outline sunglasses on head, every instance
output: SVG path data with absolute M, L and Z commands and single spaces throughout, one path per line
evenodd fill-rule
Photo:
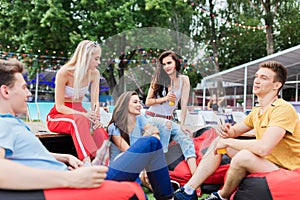
M 96 47 L 100 45 L 99 44 L 97 41 L 91 41 L 88 43 L 92 43 L 88 45 L 87 49 L 88 49 L 92 46 Z

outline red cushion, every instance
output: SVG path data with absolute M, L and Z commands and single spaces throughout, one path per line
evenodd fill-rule
M 239 187 L 236 192 L 232 195 L 231 199 L 237 199 L 241 200 L 249 198 L 251 196 L 255 196 L 257 197 L 269 195 L 273 199 L 281 200 L 290 199 L 300 199 L 300 168 L 299 168 L 292 171 L 281 169 L 272 172 L 260 173 L 256 173 L 248 175 L 241 183 Z
M 193 138 L 197 159 L 196 161 L 198 165 L 203 156 L 203 150 L 207 149 L 210 145 L 217 135 L 214 129 L 210 127 L 210 129 L 204 131 L 201 135 L 194 138 Z M 171 179 L 177 181 L 181 186 L 185 184 L 191 177 L 192 176 L 186 161 L 182 160 L 182 161 L 178 163 L 174 169 L 170 170 L 169 171 L 169 172 Z M 229 167 L 229 164 L 223 164 L 219 166 L 219 168 L 203 183 L 206 184 L 223 184 L 225 175 Z M 179 157 L 178 154 L 177 157 Z
M 142 189 L 138 183 L 134 182 L 124 182 L 108 181 L 104 181 L 100 187 L 91 189 L 72 189 L 68 188 L 50 189 L 44 191 L 45 197 L 46 200 L 57 200 L 61 199 L 66 200 L 84 200 L 82 199 L 95 200 L 103 199 L 108 200 L 127 200 L 135 196 L 139 199 L 145 200 L 145 195 Z

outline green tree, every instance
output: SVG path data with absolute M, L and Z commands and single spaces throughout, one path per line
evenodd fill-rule
M 244 0 L 234 1 L 228 0 L 228 3 L 236 6 L 236 8 L 240 9 L 244 12 L 251 12 L 257 16 L 257 18 L 263 20 L 266 27 L 266 45 L 267 55 L 273 54 L 277 50 L 282 50 L 284 46 L 280 47 L 276 42 L 277 41 L 276 37 L 280 36 L 282 31 L 285 31 L 280 27 L 284 27 L 287 22 L 282 19 L 287 19 L 286 16 L 289 16 L 294 19 L 292 21 L 296 23 L 299 22 L 299 1 L 285 0 L 279 1 L 281 0 Z M 284 40 L 288 42 L 288 37 Z M 300 41 L 296 38 L 295 36 L 296 41 Z M 296 15 L 290 15 L 294 13 Z M 287 25 L 289 26 L 293 24 Z
M 206 49 L 207 54 L 213 59 L 216 64 L 215 73 L 219 70 L 227 69 L 262 57 L 274 52 L 274 41 L 275 43 L 275 50 L 278 51 L 294 45 L 299 44 L 299 33 L 296 31 L 299 26 L 299 1 L 295 1 L 287 0 L 283 1 L 257 0 L 229 0 L 225 1 L 217 0 L 213 1 L 207 0 L 197 1 L 194 6 L 196 13 L 192 25 L 194 31 L 192 32 L 195 40 L 207 44 Z
M 169 48 L 174 50 L 185 58 L 196 57 L 196 55 L 190 56 L 195 52 L 187 52 L 181 43 L 186 36 L 192 37 L 196 47 L 205 49 L 205 53 L 201 55 L 200 64 L 186 63 L 183 72 L 190 76 L 193 87 L 201 77 L 218 71 L 233 67 L 264 56 L 271 52 L 281 50 L 299 44 L 299 1 L 286 0 L 282 1 L 270 0 L 241 0 L 237 1 L 231 0 L 200 0 L 196 1 L 182 0 L 95 0 L 1 0 L 0 5 L 0 42 L 2 51 L 10 52 L 17 52 L 16 57 L 23 59 L 22 54 L 27 53 L 25 60 L 32 71 L 32 75 L 43 68 L 53 65 L 51 61 L 51 56 L 62 57 L 61 65 L 71 55 L 66 52 L 73 52 L 78 42 L 84 39 L 97 40 L 103 44 L 103 62 L 101 66 L 101 70 L 112 89 L 118 84 L 120 87 L 115 90 L 121 93 L 124 89 L 120 83 L 125 80 L 126 70 L 138 66 L 130 62 L 124 62 L 130 60 L 140 60 L 139 55 L 141 47 L 146 52 L 153 51 L 145 54 L 156 59 L 155 50 Z M 149 34 L 141 35 L 133 30 L 149 27 L 163 28 L 157 32 L 153 29 Z M 170 37 L 164 37 L 173 30 L 175 34 Z M 264 25 L 268 25 L 267 29 L 256 28 Z M 47 54 L 50 58 L 36 57 Z M 265 35 L 272 34 L 267 41 Z M 115 62 L 111 60 L 117 60 L 122 62 Z M 268 52 L 264 46 L 268 46 Z M 147 91 L 147 85 L 143 88 Z
M 141 48 L 151 48 L 146 44 L 153 44 L 154 41 L 159 41 L 160 33 L 155 34 L 150 32 L 147 36 L 137 35 L 136 31 L 130 31 L 138 28 L 147 27 L 152 27 L 169 28 L 176 31 L 189 34 L 189 26 L 191 19 L 191 15 L 193 11 L 187 4 L 180 0 L 173 1 L 169 0 L 163 1 L 148 0 L 112 1 L 99 1 L 84 1 L 79 5 L 75 5 L 77 6 L 76 10 L 84 10 L 79 17 L 83 28 L 82 29 L 84 35 L 96 35 L 100 41 L 101 39 L 107 48 L 103 50 L 103 58 L 106 60 L 113 60 L 117 57 L 119 61 L 135 59 L 134 54 L 139 49 L 139 45 L 131 46 L 132 43 L 139 44 Z M 120 78 L 124 76 L 124 70 L 130 68 L 130 63 L 126 62 L 120 62 L 118 63 L 112 62 L 107 65 L 102 67 L 103 75 L 108 81 L 111 88 L 119 95 L 125 89 L 122 87 L 126 84 L 119 84 L 118 88 L 115 87 L 118 82 L 125 80 Z M 162 37 L 161 44 L 168 43 L 163 39 L 167 37 Z M 177 34 L 178 41 L 181 40 L 180 35 L 182 34 Z M 174 44 L 174 46 L 180 46 L 180 44 Z M 143 47 L 142 44 L 147 45 Z M 155 40 L 154 39 L 150 37 L 155 37 Z
M 298 1 L 290 0 L 281 6 L 281 8 L 278 12 L 277 21 L 278 19 L 278 24 L 275 25 L 277 32 L 276 30 L 275 37 L 276 47 L 276 51 L 289 48 L 300 44 L 299 29 L 300 31 L 300 1 Z

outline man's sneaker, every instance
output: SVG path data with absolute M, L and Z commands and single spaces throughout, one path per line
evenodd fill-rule
M 180 188 L 180 184 L 176 181 L 175 180 L 171 180 L 171 183 L 174 191 L 176 191 Z
M 210 194 L 211 195 L 207 197 L 203 200 L 222 200 L 222 198 L 220 198 L 219 194 L 216 192 L 214 192 Z
M 192 195 L 189 195 L 185 192 L 183 187 L 180 187 L 176 192 L 175 190 L 174 196 L 174 200 L 198 200 L 198 198 L 196 192 L 194 191 Z

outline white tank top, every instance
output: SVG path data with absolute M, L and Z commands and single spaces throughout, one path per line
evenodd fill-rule
M 65 86 L 65 98 L 73 98 L 75 94 L 75 92 L 74 88 L 73 88 L 69 86 Z M 89 88 L 88 86 L 84 87 L 83 87 L 79 89 L 79 96 L 80 98 L 84 96 L 87 92 Z
M 180 74 L 179 79 L 180 84 L 178 90 L 175 90 L 174 93 L 176 95 L 176 99 L 175 104 L 174 106 L 170 106 L 168 101 L 164 102 L 161 104 L 157 104 L 153 105 L 148 108 L 148 111 L 158 114 L 166 116 L 170 116 L 173 115 L 173 112 L 177 106 L 181 96 L 182 92 L 182 78 Z

